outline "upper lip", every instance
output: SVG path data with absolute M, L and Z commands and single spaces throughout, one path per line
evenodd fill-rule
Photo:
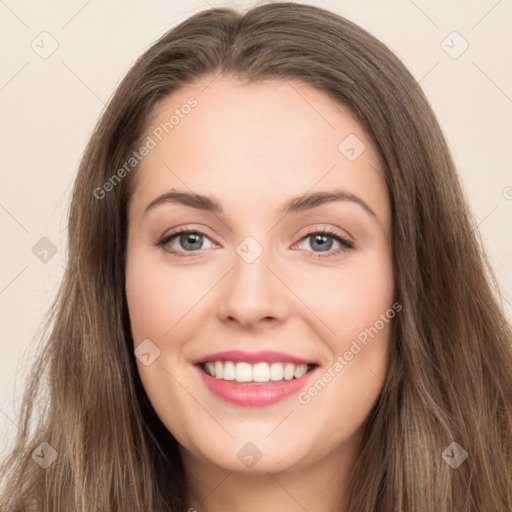
M 273 351 L 263 351 L 251 352 L 235 350 L 230 351 L 216 352 L 199 358 L 193 361 L 193 364 L 198 364 L 222 360 L 224 361 L 243 362 L 253 363 L 264 362 L 290 362 L 296 364 L 316 364 L 315 362 L 284 353 Z

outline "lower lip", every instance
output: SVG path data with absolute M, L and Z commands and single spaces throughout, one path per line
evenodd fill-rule
M 302 377 L 288 381 L 284 380 L 269 384 L 254 384 L 238 383 L 235 381 L 228 381 L 217 379 L 206 374 L 201 367 L 197 366 L 196 367 L 209 390 L 218 397 L 229 403 L 240 406 L 259 407 L 273 404 L 285 399 L 291 395 L 298 393 L 305 385 L 311 374 L 315 372 L 316 368 L 311 370 Z

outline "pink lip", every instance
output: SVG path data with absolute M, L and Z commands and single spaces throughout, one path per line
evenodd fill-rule
M 240 406 L 258 407 L 270 405 L 280 401 L 293 394 L 297 393 L 304 387 L 311 376 L 315 372 L 316 368 L 314 368 L 300 378 L 287 381 L 281 381 L 270 384 L 260 384 L 238 383 L 234 381 L 228 381 L 217 379 L 206 374 L 198 364 L 195 367 L 206 385 L 211 392 L 218 397 L 229 403 Z
M 244 362 L 252 363 L 265 362 L 290 362 L 296 364 L 314 364 L 314 362 L 299 358 L 286 353 L 271 351 L 248 352 L 244 351 L 232 350 L 233 351 L 228 351 L 213 353 L 195 360 L 191 364 L 197 364 L 207 362 L 223 360 L 223 361 Z

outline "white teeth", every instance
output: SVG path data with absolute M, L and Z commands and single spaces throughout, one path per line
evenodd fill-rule
M 295 369 L 295 365 L 291 363 L 287 363 L 284 367 L 284 379 L 287 380 L 292 380 L 294 376 Z
M 235 380 L 239 382 L 250 382 L 252 379 L 252 369 L 249 363 L 242 362 L 238 362 L 235 366 Z
M 235 372 L 235 366 L 233 362 L 229 361 L 228 361 L 224 363 L 223 375 L 223 379 L 226 380 L 235 380 L 236 373 Z
M 215 377 L 218 379 L 223 379 L 223 365 L 222 361 L 216 361 L 215 364 Z
M 296 365 L 292 363 L 272 362 L 274 363 L 260 362 L 253 365 L 246 362 L 218 361 L 205 363 L 204 370 L 210 376 L 221 380 L 241 382 L 250 382 L 265 383 L 265 382 L 297 379 L 305 375 L 310 367 L 306 364 Z
M 206 373 L 207 373 L 212 376 L 215 377 L 216 373 L 215 372 L 215 364 L 211 362 L 207 362 L 205 366 Z
M 306 374 L 307 370 L 307 365 L 305 364 L 301 365 L 300 365 L 295 368 L 294 376 L 295 378 L 299 378 Z
M 273 381 L 279 381 L 283 379 L 284 373 L 283 364 L 281 363 L 273 363 L 270 367 L 270 379 Z
M 270 369 L 268 364 L 264 362 L 260 362 L 253 366 L 252 371 L 252 380 L 256 382 L 268 382 L 270 379 Z

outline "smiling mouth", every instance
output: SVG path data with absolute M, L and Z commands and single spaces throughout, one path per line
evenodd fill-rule
M 240 362 L 217 360 L 198 364 L 205 374 L 217 380 L 230 381 L 233 383 L 251 385 L 271 384 L 299 379 L 319 365 L 315 364 L 296 364 L 289 362 L 258 362 L 254 364 L 238 361 Z

